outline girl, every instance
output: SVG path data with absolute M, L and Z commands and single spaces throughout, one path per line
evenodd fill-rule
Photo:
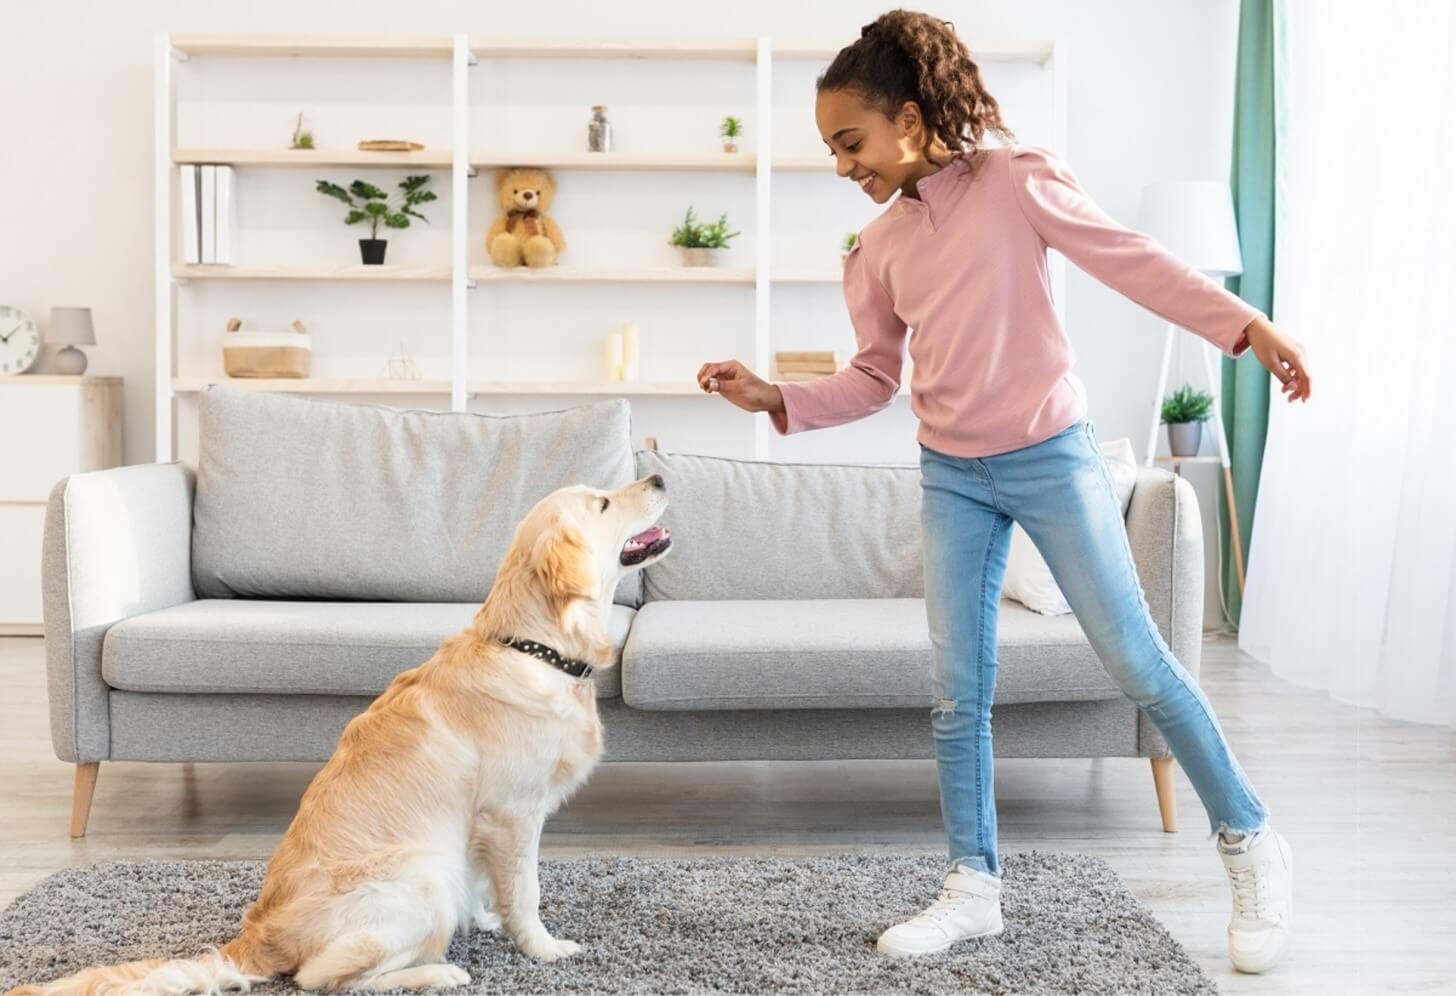
M 899 386 L 907 327 L 914 327 L 912 409 L 918 418 L 926 606 L 934 659 L 931 722 L 950 861 L 938 898 L 923 912 L 881 934 L 877 948 L 892 957 L 924 954 L 1002 930 L 991 749 L 991 703 L 995 677 L 997 612 L 1013 521 L 1020 522 L 1044 557 L 1092 645 L 1119 686 L 1155 723 L 1193 784 L 1207 812 L 1233 890 L 1227 949 L 1236 969 L 1258 973 L 1274 963 L 1288 938 L 1291 915 L 1291 851 L 1233 755 L 1204 694 L 1169 650 L 1154 623 L 1136 575 L 1121 511 L 1096 441 L 1070 344 L 1052 308 L 1045 254 L 1048 245 L 1129 298 L 1235 357 L 1250 349 L 1280 381 L 1289 402 L 1311 395 L 1302 349 L 1258 311 L 1173 256 L 1151 238 L 1118 225 L 1082 191 L 1068 166 L 1042 148 L 1016 145 L 965 46 L 946 21 L 897 9 L 868 24 L 817 80 L 816 123 L 838 169 L 877 203 L 893 202 L 861 232 L 845 263 L 843 283 L 859 349 L 847 368 L 819 380 L 768 384 L 737 361 L 706 362 L 697 374 L 700 386 L 751 412 L 766 411 L 779 434 L 840 425 L 890 406 Z M 1010 144 L 981 147 L 988 129 Z

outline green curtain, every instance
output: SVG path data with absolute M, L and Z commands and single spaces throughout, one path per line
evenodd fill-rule
M 1227 288 L 1274 319 L 1272 308 L 1275 236 L 1275 73 L 1274 0 L 1241 0 L 1238 40 L 1231 181 L 1242 259 L 1242 274 L 1227 279 Z M 1237 359 L 1221 358 L 1221 414 L 1227 435 L 1245 562 L 1249 555 L 1250 536 L 1267 433 L 1271 376 L 1250 350 Z M 1217 490 L 1221 517 L 1219 541 L 1223 566 L 1219 579 L 1230 624 L 1237 630 L 1242 604 L 1230 531 L 1230 511 L 1221 480 Z

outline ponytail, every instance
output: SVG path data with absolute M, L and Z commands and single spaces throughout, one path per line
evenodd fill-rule
M 953 153 L 978 151 L 986 131 L 1014 143 L 1015 135 L 1003 124 L 997 102 L 985 88 L 978 67 L 950 23 L 920 12 L 895 8 L 862 28 L 860 39 L 840 50 L 816 82 L 816 91 L 851 90 L 861 94 L 866 103 L 893 119 L 907 100 L 918 104 L 929 136 L 922 153 L 937 139 Z

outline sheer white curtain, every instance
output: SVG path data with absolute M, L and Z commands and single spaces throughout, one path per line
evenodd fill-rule
M 1369 7 L 1315 0 L 1276 2 L 1277 185 L 1274 323 L 1307 346 L 1313 397 L 1291 405 L 1275 390 L 1252 534 L 1239 646 L 1283 677 L 1394 718 L 1456 726 L 1456 68 L 1456 3 L 1398 0 Z

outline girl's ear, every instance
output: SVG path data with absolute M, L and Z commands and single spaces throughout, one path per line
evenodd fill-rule
M 922 125 L 923 121 L 920 109 L 914 100 L 904 102 L 899 115 L 901 126 L 907 136 L 913 135 Z

